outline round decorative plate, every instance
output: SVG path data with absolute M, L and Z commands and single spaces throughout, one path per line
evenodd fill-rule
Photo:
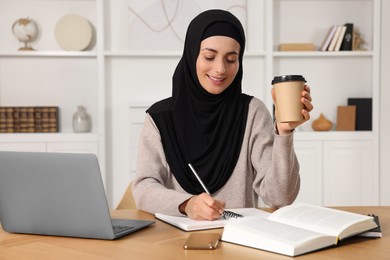
M 78 15 L 74 14 L 69 14 L 62 17 L 57 23 L 55 27 L 55 37 L 58 43 L 64 50 L 73 51 L 81 51 L 86 49 L 90 45 L 92 38 L 92 27 L 88 20 Z

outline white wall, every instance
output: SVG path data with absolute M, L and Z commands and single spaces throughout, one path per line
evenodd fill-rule
M 381 87 L 380 94 L 381 98 L 380 119 L 380 183 L 380 201 L 381 205 L 390 205 L 390 130 L 390 117 L 387 112 L 390 111 L 390 80 L 389 76 L 390 68 L 390 32 L 389 28 L 390 20 L 390 1 L 384 0 L 382 2 L 382 26 L 381 59 Z

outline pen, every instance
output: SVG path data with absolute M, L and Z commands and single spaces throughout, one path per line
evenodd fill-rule
M 199 176 L 196 171 L 191 164 L 192 163 L 188 163 L 188 165 L 193 173 L 194 175 L 197 179 L 206 193 L 211 196 L 211 195 L 207 188 Z M 224 210 L 222 214 L 222 216 L 225 220 L 226 218 L 226 216 L 235 218 L 242 217 L 243 217 L 243 215 L 229 211 Z
M 188 164 L 193 173 L 203 188 L 207 194 L 211 196 L 211 195 L 207 188 L 204 184 L 195 170 L 191 164 L 190 162 L 189 164 Z

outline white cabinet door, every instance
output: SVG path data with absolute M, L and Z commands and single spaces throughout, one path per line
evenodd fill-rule
M 295 141 L 294 143 L 296 155 L 297 155 L 300 166 L 300 171 L 301 185 L 299 194 L 295 202 L 303 202 L 318 205 L 322 205 L 323 201 L 323 195 L 322 164 L 323 160 L 322 155 L 322 141 Z
M 378 173 L 374 172 L 373 157 L 373 145 L 372 141 L 326 141 L 324 144 L 324 205 L 329 206 L 337 206 L 346 205 L 350 206 L 359 205 L 378 205 Z

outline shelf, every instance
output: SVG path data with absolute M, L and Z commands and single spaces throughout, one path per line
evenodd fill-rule
M 84 51 L 85 52 L 79 51 L 0 51 L 0 57 L 70 57 L 74 58 L 75 57 L 97 57 L 97 53 L 96 52 Z
M 335 57 L 372 57 L 374 52 L 370 51 L 339 51 L 335 52 L 325 51 L 292 51 L 286 52 L 275 51 L 277 52 L 273 52 L 273 56 L 277 58 L 280 57 L 318 57 L 325 58 L 330 57 L 328 58 Z
M 0 142 L 4 143 L 27 142 L 84 142 L 98 142 L 98 134 L 94 133 L 0 133 Z
M 294 140 L 299 141 L 370 141 L 374 140 L 377 136 L 376 132 L 370 131 L 301 131 L 297 130 L 294 135 Z
M 180 52 L 168 51 L 164 52 L 158 51 L 112 51 L 105 51 L 104 54 L 107 57 L 180 57 L 182 53 Z

